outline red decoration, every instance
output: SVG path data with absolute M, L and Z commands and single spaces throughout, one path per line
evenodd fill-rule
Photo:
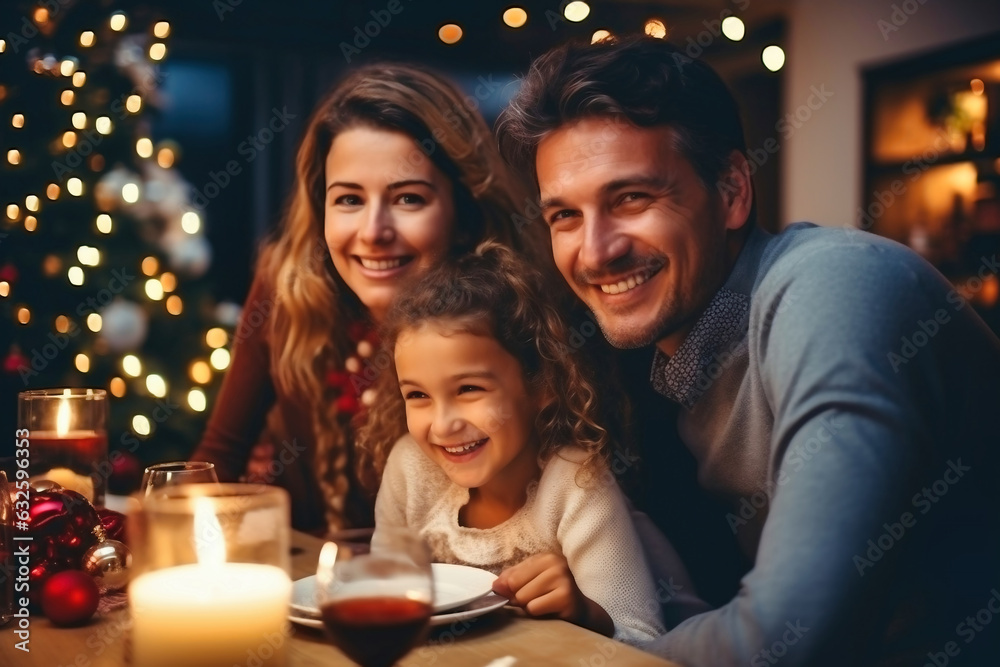
M 65 570 L 78 569 L 83 555 L 99 539 L 95 529 L 101 526 L 101 520 L 97 512 L 85 496 L 70 490 L 50 488 L 32 493 L 29 500 L 28 517 L 28 529 L 33 539 L 29 544 L 29 558 L 33 568 L 29 571 L 30 595 L 33 606 L 38 606 L 43 585 L 54 574 Z
M 124 541 L 125 527 L 125 515 L 110 509 L 105 508 L 101 508 L 97 510 L 101 522 L 106 534 L 106 539 L 113 540 Z
M 4 372 L 11 374 L 17 374 L 22 368 L 26 369 L 30 367 L 30 362 L 28 358 L 24 356 L 18 351 L 14 350 L 4 359 L 3 366 Z
M 108 488 L 111 493 L 122 495 L 127 495 L 137 490 L 141 483 L 144 467 L 135 455 L 126 451 L 115 451 L 109 456 L 112 469 L 108 479 Z
M 13 283 L 17 281 L 19 274 L 17 268 L 12 264 L 9 263 L 0 268 L 0 281 L 5 281 L 11 283 Z
M 78 570 L 68 570 L 51 575 L 45 583 L 42 590 L 41 601 L 42 612 L 54 624 L 61 627 L 79 625 L 90 619 L 96 611 L 100 596 L 97 586 L 90 575 Z

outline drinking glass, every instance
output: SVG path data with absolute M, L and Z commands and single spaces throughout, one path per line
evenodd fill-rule
M 29 443 L 29 475 L 32 480 L 43 479 L 51 480 L 70 490 L 76 491 L 87 497 L 97 507 L 104 506 L 109 467 L 107 460 L 108 451 L 107 430 L 107 392 L 102 389 L 80 388 L 64 388 L 23 391 L 18 394 L 18 429 L 28 431 L 26 437 Z
M 140 491 L 143 496 L 148 496 L 155 490 L 161 487 L 195 483 L 215 483 L 219 482 L 213 463 L 196 461 L 176 461 L 156 464 L 150 466 L 145 469 Z
M 340 650 L 362 667 L 390 667 L 422 639 L 428 627 L 433 606 L 433 589 L 429 550 L 418 534 L 410 529 L 381 527 L 376 530 L 370 545 L 344 542 L 327 542 L 321 552 L 317 569 L 317 599 L 321 615 L 329 637 Z

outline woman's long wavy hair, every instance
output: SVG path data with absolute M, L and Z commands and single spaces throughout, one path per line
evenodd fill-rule
M 353 348 L 346 331 L 348 322 L 367 319 L 367 311 L 335 271 L 324 237 L 325 162 L 337 134 L 357 126 L 403 132 L 414 140 L 416 153 L 427 156 L 453 183 L 455 223 L 451 247 L 452 257 L 469 251 L 485 238 L 496 237 L 520 249 L 531 249 L 535 224 L 515 233 L 516 215 L 526 199 L 499 156 L 491 130 L 469 102 L 453 84 L 434 74 L 401 64 L 378 64 L 354 70 L 326 95 L 311 117 L 297 154 L 295 187 L 277 237 L 263 250 L 257 269 L 274 282 L 276 305 L 270 323 L 272 366 L 276 370 L 275 385 L 312 406 L 319 483 L 325 501 L 328 527 L 335 529 L 344 526 L 343 510 L 350 484 L 351 453 L 344 419 L 339 419 L 323 379 L 328 368 L 341 367 Z M 387 175 L 406 178 L 408 166 L 404 163 L 387 166 Z
M 428 324 L 442 323 L 447 329 L 492 337 L 521 364 L 527 386 L 539 399 L 541 407 L 534 426 L 540 444 L 539 459 L 545 461 L 566 445 L 575 445 L 590 453 L 582 466 L 584 484 L 597 470 L 593 463 L 608 455 L 608 433 L 599 423 L 598 395 L 584 354 L 570 347 L 571 332 L 547 295 L 544 274 L 498 242 L 486 241 L 475 252 L 432 269 L 417 282 L 402 291 L 384 321 L 381 330 L 381 357 L 388 366 L 376 382 L 376 399 L 358 436 L 358 456 L 375 476 L 364 479 L 366 484 L 377 484 L 392 446 L 407 429 L 404 400 L 399 389 L 394 360 L 395 345 L 402 334 Z

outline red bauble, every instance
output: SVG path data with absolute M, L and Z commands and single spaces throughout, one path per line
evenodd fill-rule
M 106 533 L 106 539 L 124 541 L 125 527 L 125 515 L 116 511 L 105 508 L 101 508 L 96 511 L 100 518 L 100 522 Z
M 29 556 L 32 566 L 29 575 L 32 604 L 37 607 L 40 602 L 40 596 L 43 586 L 54 573 L 70 569 L 78 569 L 82 558 L 87 549 L 98 542 L 98 535 L 94 530 L 103 524 L 96 510 L 86 498 L 77 492 L 61 489 L 51 489 L 30 494 L 28 513 L 28 529 L 32 539 L 29 545 Z
M 100 596 L 97 586 L 89 574 L 77 570 L 68 570 L 51 575 L 45 583 L 42 590 L 41 604 L 43 613 L 55 625 L 65 627 L 83 624 L 92 617 L 97 608 Z

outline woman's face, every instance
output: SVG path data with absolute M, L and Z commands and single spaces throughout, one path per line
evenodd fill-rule
M 325 165 L 326 198 L 324 208 L 324 235 L 335 269 L 377 322 L 383 318 L 399 287 L 441 259 L 450 248 L 455 222 L 454 202 L 452 184 L 409 136 L 404 133 L 367 127 L 355 127 L 339 133 L 332 143 Z

